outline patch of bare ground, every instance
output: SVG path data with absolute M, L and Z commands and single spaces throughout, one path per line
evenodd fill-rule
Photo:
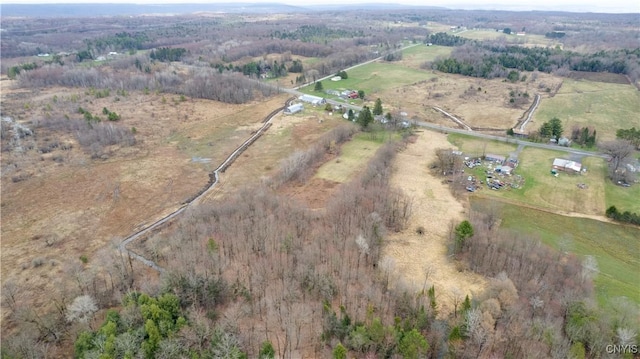
M 9 278 L 25 289 L 21 299 L 35 308 L 45 308 L 52 303 L 44 293 L 51 293 L 62 286 L 59 281 L 72 280 L 68 272 L 72 266 L 80 263 L 80 256 L 87 256 L 89 266 L 99 267 L 102 260 L 97 253 L 115 238 L 123 237 L 169 213 L 203 187 L 208 182 L 208 173 L 235 148 L 241 144 L 268 113 L 284 104 L 286 95 L 244 105 L 230 105 L 208 100 L 185 99 L 175 95 L 129 93 L 125 95 L 112 93 L 107 98 L 97 98 L 83 90 L 63 89 L 33 90 L 13 90 L 2 85 L 3 116 L 9 116 L 35 129 L 35 147 L 22 152 L 6 147 L 7 143 L 3 138 L 1 190 L 2 197 L 1 256 L 1 272 L 3 285 Z M 50 118 L 82 118 L 76 111 L 79 106 L 104 119 L 102 108 L 119 113 L 122 119 L 113 125 L 127 129 L 135 128 L 136 144 L 130 147 L 111 146 L 105 147 L 106 157 L 94 159 L 78 143 L 73 133 L 64 133 L 36 126 L 33 120 L 44 121 Z M 60 145 L 48 153 L 39 153 L 38 146 L 56 141 L 72 144 L 72 148 L 62 149 Z M 16 181 L 12 178 L 22 173 L 28 174 L 24 180 Z M 192 161 L 193 157 L 204 157 L 212 161 Z M 3 321 L 7 311 L 3 310 Z
M 525 81 L 519 81 L 515 83 L 506 82 L 502 79 L 494 79 L 490 80 L 447 74 L 436 72 L 438 77 L 398 89 L 384 91 L 379 95 L 385 105 L 408 113 L 409 117 L 451 127 L 457 127 L 452 121 L 439 112 L 433 110 L 433 106 L 437 106 L 459 118 L 471 127 L 484 128 L 508 129 L 515 125 L 532 103 L 535 94 L 539 93 L 543 98 L 553 92 L 561 82 L 560 78 L 543 73 L 527 74 Z M 402 104 L 400 109 L 396 104 Z
M 447 184 L 430 173 L 429 166 L 435 159 L 435 150 L 450 147 L 445 135 L 432 132 L 423 132 L 418 135 L 415 143 L 411 144 L 397 156 L 392 177 L 392 186 L 400 189 L 413 199 L 412 214 L 406 230 L 389 236 L 383 254 L 392 258 L 400 280 L 405 282 L 415 290 L 423 290 L 425 286 L 434 285 L 440 312 L 442 315 L 452 312 L 454 296 L 474 295 L 480 293 L 486 285 L 486 278 L 471 272 L 460 272 L 446 251 L 451 222 L 456 224 L 464 219 L 464 205 L 454 197 Z M 424 228 L 424 234 L 417 234 L 418 228 Z

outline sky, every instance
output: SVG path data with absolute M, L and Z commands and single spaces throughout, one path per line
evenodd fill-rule
M 368 3 L 397 3 L 407 5 L 419 5 L 440 6 L 457 9 L 494 9 L 517 10 L 548 10 L 594 12 L 611 12 L 640 13 L 640 0 L 525 0 L 486 0 L 482 1 L 464 0 L 401 0 L 397 1 L 389 0 L 272 0 L 243 0 L 237 1 L 229 0 L 132 0 L 17 0 L 8 0 L 4 3 L 27 4 L 45 3 L 49 4 L 62 3 L 136 3 L 143 4 L 182 3 L 199 3 L 204 2 L 208 3 L 225 2 L 262 3 L 266 2 L 296 5 L 341 4 Z M 640 27 L 640 17 L 638 26 Z

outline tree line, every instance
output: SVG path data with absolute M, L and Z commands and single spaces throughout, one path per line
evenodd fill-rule
M 439 71 L 477 77 L 486 78 L 503 77 L 506 69 L 513 69 L 521 71 L 537 71 L 549 73 L 564 68 L 573 71 L 606 72 L 635 76 L 640 62 L 640 48 L 608 51 L 601 51 L 589 54 L 584 54 L 552 48 L 511 46 L 498 43 L 484 42 L 469 42 L 463 46 L 459 46 L 454 50 L 449 58 L 434 61 L 431 66 Z

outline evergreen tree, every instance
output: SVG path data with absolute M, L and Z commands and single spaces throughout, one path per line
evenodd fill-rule
M 314 91 L 319 92 L 323 91 L 323 86 L 321 81 L 317 81 L 315 84 L 314 89 Z
M 360 124 L 362 128 L 367 128 L 370 123 L 373 122 L 373 116 L 368 106 L 365 106 L 360 113 L 357 120 L 358 124 Z
M 380 98 L 376 98 L 378 99 L 375 102 L 375 104 L 373 110 L 373 115 L 382 115 L 383 113 L 382 103 Z

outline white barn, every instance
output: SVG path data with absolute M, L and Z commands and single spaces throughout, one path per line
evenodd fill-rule
M 305 102 L 313 104 L 314 106 L 317 105 L 325 104 L 326 100 L 323 98 L 316 96 L 310 95 L 306 95 L 306 94 L 299 97 L 299 100 Z
M 299 103 L 298 104 L 294 104 L 285 108 L 284 113 L 287 114 L 293 114 L 301 112 L 304 108 L 303 104 Z

